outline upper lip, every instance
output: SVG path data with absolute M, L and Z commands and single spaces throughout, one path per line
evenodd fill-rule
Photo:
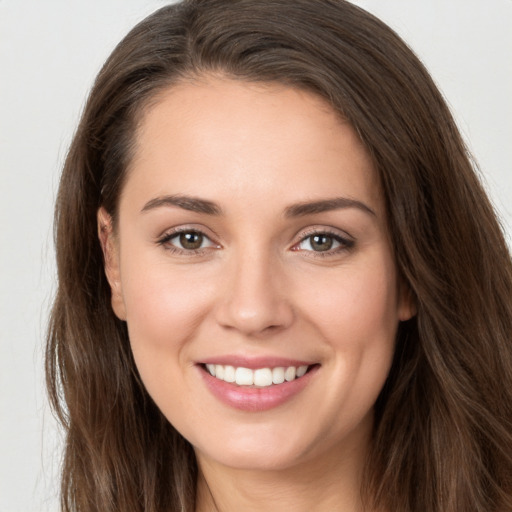
M 200 360 L 197 364 L 202 364 L 229 365 L 235 367 L 242 367 L 252 369 L 282 367 L 290 367 L 309 366 L 316 363 L 314 362 L 275 356 L 268 356 L 250 357 L 238 355 L 225 355 L 223 356 L 215 356 Z

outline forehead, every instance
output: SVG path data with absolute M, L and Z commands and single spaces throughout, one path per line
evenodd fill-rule
M 295 192 L 305 195 L 304 200 L 332 195 L 333 185 L 338 188 L 337 192 L 376 203 L 381 202 L 378 180 L 370 157 L 354 130 L 325 100 L 311 93 L 277 84 L 258 84 L 212 77 L 205 79 L 180 83 L 162 91 L 145 111 L 138 124 L 134 156 L 129 169 L 128 184 L 133 181 L 140 190 L 147 190 L 148 194 L 173 192 L 162 188 L 179 188 L 176 193 L 219 195 L 246 193 L 248 186 L 256 197 L 261 192 L 269 200 L 274 196 L 269 189 L 279 188 L 283 200 L 296 201 Z

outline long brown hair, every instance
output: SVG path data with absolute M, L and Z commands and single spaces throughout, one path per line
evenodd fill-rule
M 133 29 L 111 54 L 96 80 L 65 163 L 56 206 L 55 235 L 58 270 L 58 289 L 49 327 L 46 367 L 49 396 L 67 434 L 62 474 L 62 507 L 64 511 L 144 512 L 193 511 L 197 470 L 192 448 L 160 413 L 141 383 L 130 350 L 126 326 L 114 316 L 97 233 L 96 212 L 103 205 L 115 220 L 118 201 L 133 150 L 134 133 L 145 107 L 163 89 L 180 80 L 212 72 L 247 81 L 276 82 L 310 91 L 326 99 L 357 131 L 371 156 L 381 179 L 398 272 L 416 300 L 417 316 L 399 326 L 396 352 L 390 375 L 377 401 L 374 434 L 363 487 L 368 504 L 397 512 L 492 512 L 512 510 L 512 263 L 496 216 L 480 184 L 448 108 L 422 64 L 394 32 L 368 13 L 343 0 L 188 0 L 157 11 Z

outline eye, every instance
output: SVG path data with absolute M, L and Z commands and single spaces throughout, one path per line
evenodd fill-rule
M 182 232 L 174 237 L 172 240 L 175 240 L 183 249 L 190 250 L 196 250 L 203 247 L 203 243 L 208 240 L 202 233 L 196 232 Z
M 188 252 L 196 252 L 209 247 L 215 247 L 216 245 L 202 232 L 195 230 L 183 230 L 166 235 L 158 241 L 159 244 L 166 246 L 166 248 L 177 251 Z
M 353 247 L 354 242 L 337 234 L 326 232 L 315 232 L 303 238 L 293 249 L 298 250 L 309 251 L 319 253 L 335 253 Z

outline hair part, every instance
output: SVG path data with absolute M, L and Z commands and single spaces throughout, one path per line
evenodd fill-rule
M 415 298 L 418 315 L 400 325 L 392 370 L 376 404 L 375 429 L 362 492 L 369 505 L 399 512 L 483 512 L 512 510 L 512 264 L 495 214 L 477 178 L 466 149 L 445 102 L 423 66 L 406 45 L 390 28 L 358 7 L 341 0 L 208 0 L 188 0 L 163 8 L 137 25 L 115 49 L 96 79 L 64 165 L 55 211 L 55 239 L 59 283 L 49 327 L 46 368 L 50 400 L 67 433 L 63 467 L 62 504 L 63 511 L 193 512 L 197 469 L 192 448 L 163 416 L 145 390 L 132 358 L 126 325 L 113 315 L 97 230 L 96 212 L 102 205 L 115 220 L 120 197 L 136 147 L 136 132 L 145 112 L 164 91 L 178 82 L 218 74 L 241 81 L 277 83 L 306 90 L 325 99 L 358 133 L 376 166 L 385 199 L 390 233 L 399 274 Z

